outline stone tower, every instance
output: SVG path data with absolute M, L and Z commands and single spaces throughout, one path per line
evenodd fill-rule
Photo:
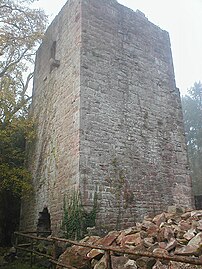
M 75 190 L 80 190 L 83 203 L 87 209 L 92 207 L 94 195 L 97 191 L 99 208 L 97 218 L 97 226 L 105 226 L 109 229 L 125 227 L 132 225 L 146 214 L 153 214 L 165 209 L 168 205 L 181 204 L 188 207 L 192 207 L 191 184 L 188 168 L 180 98 L 175 82 L 169 37 L 168 33 L 153 24 L 139 11 L 135 12 L 121 5 L 115 0 L 69 0 L 47 30 L 44 40 L 37 53 L 35 69 L 32 111 L 37 127 L 37 138 L 31 151 L 30 168 L 32 173 L 34 190 L 32 195 L 22 204 L 22 229 L 30 229 L 36 227 L 38 214 L 46 206 L 50 213 L 52 231 L 58 232 L 61 226 L 64 198 Z

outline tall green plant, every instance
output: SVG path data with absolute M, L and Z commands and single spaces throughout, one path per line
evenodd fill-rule
M 95 226 L 96 216 L 98 208 L 97 203 L 97 193 L 95 193 L 93 206 L 90 212 L 88 212 L 82 204 L 81 201 L 81 196 L 79 192 L 78 191 L 74 191 L 72 195 L 69 197 L 64 199 L 64 213 L 63 224 L 63 228 L 65 231 L 65 237 L 69 239 L 73 239 L 77 240 L 83 238 L 87 232 L 87 227 L 91 227 Z

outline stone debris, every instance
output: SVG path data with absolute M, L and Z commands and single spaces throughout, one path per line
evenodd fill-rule
M 101 245 L 107 247 L 117 247 L 125 250 L 150 252 L 151 253 L 163 256 L 166 255 L 173 256 L 173 255 L 198 258 L 202 262 L 202 210 L 196 210 L 192 211 L 172 206 L 168 208 L 168 211 L 160 214 L 153 218 L 145 217 L 142 223 L 138 223 L 133 227 L 120 231 L 112 231 L 102 238 L 95 236 L 89 236 L 81 241 L 84 242 L 95 245 Z M 202 265 L 194 265 L 173 261 L 163 260 L 150 257 L 143 257 L 139 255 L 134 255 L 122 254 L 115 251 L 111 251 L 111 261 L 113 269 L 178 269 L 185 268 L 187 269 L 202 268 Z M 103 269 L 107 268 L 107 257 L 104 251 L 96 249 L 91 249 L 84 247 L 74 246 L 69 248 L 60 256 L 59 261 L 60 262 L 79 269 Z M 63 267 L 57 266 L 57 269 L 61 269 Z

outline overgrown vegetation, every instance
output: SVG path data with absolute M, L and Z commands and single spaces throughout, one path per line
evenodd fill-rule
M 79 192 L 78 191 L 74 191 L 72 195 L 67 199 L 67 197 L 64 201 L 64 211 L 63 228 L 65 232 L 65 237 L 68 239 L 73 239 L 77 240 L 83 238 L 87 232 L 87 227 L 91 227 L 95 226 L 96 216 L 98 208 L 97 199 L 97 193 L 94 194 L 94 198 L 93 205 L 92 209 L 88 212 L 82 204 L 81 201 L 81 197 Z
M 33 72 L 29 70 L 32 65 L 34 53 L 43 35 L 46 25 L 46 17 L 43 11 L 29 8 L 30 4 L 35 0 L 0 0 L 0 7 L 1 32 L 0 37 L 0 132 L 0 239 L 1 245 L 7 245 L 11 243 L 11 235 L 18 222 L 20 203 L 20 197 L 30 190 L 30 175 L 25 166 L 26 155 L 25 153 L 26 141 L 33 137 L 33 120 L 28 117 L 28 109 L 31 101 L 31 97 L 28 93 L 30 82 L 33 76 Z
M 31 97 L 28 93 L 29 83 L 34 73 L 29 73 L 30 66 L 33 62 L 33 56 L 35 52 L 37 43 L 39 42 L 45 29 L 46 18 L 43 12 L 39 10 L 31 9 L 27 6 L 34 0 L 2 0 L 0 6 L 1 31 L 0 40 L 0 53 L 1 57 L 0 64 L 0 164 L 0 193 L 4 190 L 8 190 L 15 194 L 21 196 L 29 187 L 28 181 L 30 176 L 25 166 L 25 146 L 26 140 L 30 140 L 33 136 L 33 121 L 28 118 L 28 109 L 31 101 Z

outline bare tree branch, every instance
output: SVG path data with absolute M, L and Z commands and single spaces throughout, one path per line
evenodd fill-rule
M 4 67 L 3 71 L 0 72 L 0 78 L 4 76 L 6 74 L 7 70 L 11 68 L 11 67 L 16 65 L 22 60 L 26 53 L 29 49 L 28 47 L 21 55 L 17 60 L 5 66 L 5 69 Z

